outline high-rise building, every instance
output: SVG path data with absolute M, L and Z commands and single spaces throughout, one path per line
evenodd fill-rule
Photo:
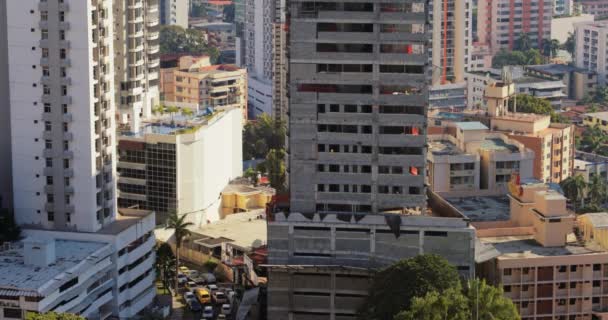
M 444 217 L 427 208 L 425 180 L 427 91 L 428 79 L 427 15 L 424 1 L 386 3 L 382 0 L 371 0 L 364 3 L 336 1 L 312 2 L 290 1 L 288 26 L 289 120 L 288 148 L 290 197 L 289 208 L 282 211 L 270 208 L 268 218 L 268 261 L 270 265 L 268 289 L 268 319 L 355 319 L 358 306 L 366 298 L 371 269 L 385 266 L 397 260 L 425 253 L 435 253 L 446 257 L 466 277 L 474 275 L 474 233 L 462 217 Z
M 183 28 L 188 28 L 189 24 L 189 20 L 190 0 L 159 0 L 160 22 L 164 25 L 175 25 L 179 26 Z
M 2 305 L 2 314 L 23 319 L 28 311 L 41 312 L 53 311 L 78 313 L 88 318 L 104 319 L 108 317 L 132 318 L 145 307 L 152 303 L 155 296 L 153 216 L 150 212 L 134 210 L 116 211 L 116 158 L 115 153 L 116 73 L 115 22 L 129 13 L 114 10 L 117 1 L 101 0 L 27 0 L 2 2 L 2 9 L 6 8 L 6 20 L 0 20 L 0 59 L 7 52 L 6 64 L 0 70 L 0 79 L 7 79 L 10 90 L 8 104 L 10 117 L 11 167 L 14 212 L 16 220 L 23 230 L 24 240 L 12 243 L 1 255 L 4 263 L 0 265 L 0 288 L 11 303 Z M 129 8 L 146 8 L 148 0 L 125 1 Z M 141 24 L 133 23 L 133 27 L 143 32 Z M 32 272 L 40 275 L 31 278 Z
M 142 118 L 150 117 L 152 107 L 159 103 L 159 67 L 160 63 L 159 26 L 159 0 L 149 0 L 147 1 L 114 1 L 114 21 L 115 25 L 114 40 L 115 92 L 116 96 L 117 110 L 120 115 L 120 124 L 130 124 L 132 131 L 137 131 Z
M 273 34 L 273 61 L 272 65 L 273 71 L 273 108 L 272 113 L 275 118 L 287 122 L 287 108 L 288 104 L 287 93 L 288 62 L 287 55 L 288 49 L 289 25 L 287 24 L 286 5 L 285 0 L 275 0 L 275 12 Z
M 243 33 L 244 39 L 241 53 L 244 57 L 243 62 L 248 72 L 248 101 L 250 113 L 254 117 L 262 113 L 272 114 L 273 94 L 273 45 L 275 0 L 244 0 L 244 29 Z
M 574 57 L 575 66 L 589 71 L 597 73 L 598 84 L 603 85 L 607 84 L 608 53 L 607 42 L 608 32 L 608 22 L 602 21 L 596 22 L 583 22 L 575 24 L 575 39 L 576 47 Z
M 3 209 L 12 207 L 12 173 L 11 144 L 10 100 L 8 74 L 8 59 L 7 32 L 6 23 L 7 19 L 6 2 L 1 2 L 0 5 L 0 111 L 3 115 L 0 119 L 0 153 L 4 155 L 4 159 L 0 163 L 0 209 Z
M 477 27 L 478 41 L 477 45 L 487 47 L 492 55 L 496 53 L 502 49 L 511 50 L 515 49 L 515 44 L 522 34 L 527 34 L 530 41 L 529 45 L 534 48 L 541 48 L 543 39 L 550 39 L 551 35 L 551 21 L 553 13 L 553 0 L 547 0 L 540 1 L 532 0 L 524 0 L 520 2 L 514 2 L 507 0 L 478 1 L 478 10 Z

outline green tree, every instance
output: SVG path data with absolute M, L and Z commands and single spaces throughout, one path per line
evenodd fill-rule
M 419 255 L 410 259 L 401 260 L 378 272 L 374 277 L 369 292 L 369 296 L 360 311 L 359 319 L 390 319 L 400 312 L 409 309 L 414 297 L 421 297 L 432 291 L 442 292 L 450 288 L 456 288 L 460 286 L 459 276 L 455 268 L 445 259 L 437 255 L 427 254 L 429 255 Z
M 272 187 L 279 192 L 284 190 L 286 178 L 285 174 L 286 170 L 285 165 L 285 151 L 282 149 L 271 149 L 268 153 L 265 160 L 264 165 L 265 169 L 268 174 L 268 178 Z
M 161 54 L 174 53 L 186 53 L 196 55 L 206 54 L 210 56 L 210 60 L 212 63 L 216 63 L 219 56 L 219 51 L 218 49 L 207 44 L 204 32 L 194 29 L 185 29 L 179 26 L 171 25 L 162 25 L 160 31 L 160 48 Z
M 532 42 L 528 34 L 523 32 L 519 34 L 519 38 L 515 40 L 514 45 L 514 49 L 520 51 L 527 51 L 531 49 L 532 49 Z
M 59 313 L 51 312 L 39 314 L 38 314 L 30 312 L 26 314 L 26 320 L 85 320 L 85 318 L 74 314 L 66 313 Z
M 509 110 L 512 112 L 533 113 L 538 114 L 551 115 L 554 111 L 554 110 L 549 101 L 536 97 L 526 94 L 517 94 L 514 100 L 512 98 L 509 102 Z
M 551 39 L 551 40 L 547 39 L 543 39 L 542 42 L 542 51 L 545 56 L 550 58 L 555 57 L 560 46 L 559 41 L 555 39 Z
M 252 168 L 251 167 L 247 169 L 243 174 L 244 177 L 249 179 L 253 184 L 255 186 L 257 186 L 258 182 L 258 172 Z
M 193 115 L 194 113 L 194 111 L 192 109 L 188 108 L 180 108 L 179 110 L 181 114 L 185 116 L 185 117 L 189 117 Z
M 197 17 L 201 18 L 206 16 L 207 15 L 206 8 L 207 7 L 202 4 L 192 4 L 192 7 L 190 15 L 193 17 Z
M 230 5 L 224 6 L 223 11 L 223 18 L 224 22 L 232 23 L 234 22 L 235 14 L 235 5 L 234 3 Z
M 7 209 L 0 209 L 0 244 L 9 241 L 14 241 L 19 240 L 21 232 L 21 228 L 17 225 L 14 219 L 14 215 L 12 211 Z
M 493 68 L 501 68 L 504 66 L 516 65 L 514 66 L 523 65 L 532 65 L 539 64 L 543 63 L 543 58 L 539 51 L 535 49 L 531 49 L 526 51 L 510 51 L 502 50 L 496 54 L 493 58 L 492 63 Z
M 180 108 L 179 108 L 176 106 L 168 106 L 165 108 L 165 112 L 168 112 L 171 116 L 171 121 L 173 124 L 174 120 L 174 115 L 179 112 L 180 112 Z
M 564 44 L 562 46 L 563 49 L 570 53 L 571 56 L 574 56 L 575 52 L 576 45 L 575 40 L 575 36 L 574 34 L 569 32 L 568 35 L 568 37 Z
M 576 213 L 577 209 L 577 203 L 581 203 L 580 207 L 584 207 L 584 196 L 586 188 L 586 183 L 582 175 L 575 175 L 567 178 L 560 183 L 561 188 L 564 192 L 565 196 L 573 202 L 574 210 Z
M 177 294 L 179 286 L 178 284 L 179 262 L 179 251 L 182 245 L 184 239 L 191 235 L 191 231 L 187 228 L 193 225 L 193 223 L 185 221 L 188 214 L 186 214 L 179 216 L 176 212 L 172 212 L 167 219 L 167 223 L 165 229 L 174 229 L 175 247 L 175 269 L 174 282 L 175 286 L 174 294 Z
M 467 300 L 464 295 L 460 292 L 459 288 L 449 288 L 441 293 L 434 291 L 428 292 L 425 296 L 413 298 L 410 310 L 399 312 L 394 318 L 394 320 L 442 320 L 446 319 L 453 320 L 467 320 L 471 319 Z
M 499 288 L 486 284 L 485 280 L 473 279 L 475 280 L 470 280 L 464 288 L 464 294 L 468 302 L 471 315 L 468 319 L 487 320 L 501 320 L 520 319 L 517 309 L 511 300 L 503 295 L 505 294 L 500 286 Z
M 173 275 L 175 269 L 176 259 L 174 254 L 169 244 L 167 243 L 162 243 L 159 245 L 157 245 L 156 252 L 156 258 L 155 265 L 157 273 L 165 286 L 165 287 L 169 287 L 168 283 Z
M 413 299 L 411 308 L 407 311 L 403 311 L 393 318 L 396 320 L 442 320 L 446 319 L 455 320 L 467 320 L 471 319 L 486 320 L 513 320 L 520 319 L 516 308 L 512 301 L 503 295 L 503 290 L 487 284 L 484 280 L 469 280 L 464 288 L 456 287 L 450 288 L 442 292 L 434 291 L 428 293 L 422 297 L 417 297 Z
M 606 180 L 598 174 L 593 174 L 590 178 L 590 180 L 587 186 L 587 195 L 589 198 L 591 205 L 599 207 L 605 202 L 607 194 L 607 189 Z
M 580 141 L 580 145 L 579 146 L 583 151 L 592 153 L 601 154 L 605 153 L 605 145 L 608 141 L 608 136 L 598 125 L 594 125 L 594 126 L 586 128 Z
M 262 114 L 254 121 L 249 121 L 245 126 L 243 132 L 243 158 L 248 160 L 253 158 L 258 159 L 265 158 L 270 149 L 280 149 L 284 148 L 285 143 L 286 127 L 284 121 L 275 119 L 266 114 Z

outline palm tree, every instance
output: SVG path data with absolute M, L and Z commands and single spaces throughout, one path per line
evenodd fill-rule
M 175 256 L 169 244 L 167 243 L 163 243 L 158 245 L 156 249 L 156 270 L 158 275 L 160 275 L 160 278 L 165 287 L 168 287 L 167 283 L 170 276 L 175 265 Z
M 557 49 L 558 51 L 560 45 L 558 40 L 554 39 L 550 40 L 548 39 L 543 39 L 542 42 L 542 47 L 543 55 L 550 58 L 555 57 L 557 54 Z
M 562 48 L 570 53 L 571 56 L 574 57 L 576 45 L 575 40 L 575 36 L 573 33 L 569 32 L 568 34 L 568 38 L 567 39 L 563 45 Z
M 520 51 L 527 51 L 531 49 L 531 40 L 527 33 L 522 32 L 519 37 L 515 42 L 515 48 Z
M 606 181 L 598 174 L 593 174 L 590 179 L 588 186 L 588 195 L 590 199 L 592 205 L 597 206 L 601 206 L 605 201 L 607 193 L 606 185 Z
M 171 123 L 174 123 L 174 114 L 180 112 L 180 108 L 179 108 L 176 106 L 169 106 L 165 108 L 166 113 L 167 112 L 170 113 L 171 117 Z
M 185 117 L 189 117 L 193 115 L 194 113 L 192 109 L 186 108 L 181 108 L 180 110 L 182 115 L 187 116 Z
M 161 115 L 165 113 L 166 109 L 166 107 L 165 106 L 161 104 L 162 105 L 158 105 L 152 108 L 152 112 L 155 114 L 157 114 Z
M 575 213 L 577 210 L 577 202 L 581 201 L 581 208 L 584 207 L 584 195 L 586 188 L 586 183 L 584 177 L 581 175 L 575 175 L 568 178 L 561 182 L 561 186 L 567 198 L 569 198 L 573 203 Z
M 174 293 L 177 294 L 178 287 L 178 283 L 179 261 L 179 251 L 181 247 L 183 240 L 187 237 L 191 235 L 191 231 L 187 229 L 194 224 L 192 222 L 188 222 L 185 220 L 188 214 L 186 214 L 179 216 L 177 212 L 173 212 L 168 216 L 165 229 L 174 229 L 175 245 L 176 243 L 175 252 L 175 273 L 174 277 L 175 285 L 175 289 Z

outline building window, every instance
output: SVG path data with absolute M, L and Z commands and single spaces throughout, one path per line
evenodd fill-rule
M 54 195 L 52 194 L 47 194 L 47 203 L 54 203 Z
M 40 11 L 40 17 L 41 21 L 47 21 L 48 19 L 48 11 Z
M 48 213 L 47 211 L 47 220 L 51 222 L 54 221 L 54 213 L 53 211 L 49 211 Z
M 509 268 L 507 268 L 503 270 L 503 275 L 506 276 L 511 276 L 512 272 L 513 271 Z
M 502 288 L 504 288 L 504 292 L 506 293 L 511 292 L 511 287 L 510 285 L 506 285 Z
M 22 310 L 20 309 L 8 308 L 4 308 L 3 311 L 3 316 L 6 318 L 22 319 L 21 318 L 22 314 Z
M 41 29 L 41 39 L 43 40 L 48 39 L 48 30 L 46 29 Z

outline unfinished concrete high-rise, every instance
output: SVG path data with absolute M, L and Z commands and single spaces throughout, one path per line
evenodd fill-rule
M 428 107 L 428 86 L 430 79 L 428 49 L 429 30 L 427 18 L 428 5 L 425 0 L 404 2 L 377 0 L 350 2 L 331 0 L 320 2 L 294 0 L 289 2 L 285 38 L 287 42 L 288 108 L 289 208 L 270 207 L 268 213 L 268 248 L 269 252 L 268 319 L 356 319 L 357 309 L 366 296 L 372 270 L 389 265 L 397 260 L 425 253 L 439 254 L 455 265 L 463 276 L 470 277 L 474 271 L 474 231 L 462 216 L 440 216 L 442 210 L 428 210 L 425 182 L 426 140 L 426 114 Z M 434 193 L 429 193 L 429 207 L 433 208 Z
M 385 3 L 377 0 L 361 3 L 291 1 L 289 72 L 290 114 L 289 118 L 290 130 L 289 142 L 291 210 L 307 213 L 319 211 L 338 212 L 380 212 L 425 207 L 424 173 L 426 146 L 425 118 L 427 106 L 427 32 L 424 0 L 408 3 Z

